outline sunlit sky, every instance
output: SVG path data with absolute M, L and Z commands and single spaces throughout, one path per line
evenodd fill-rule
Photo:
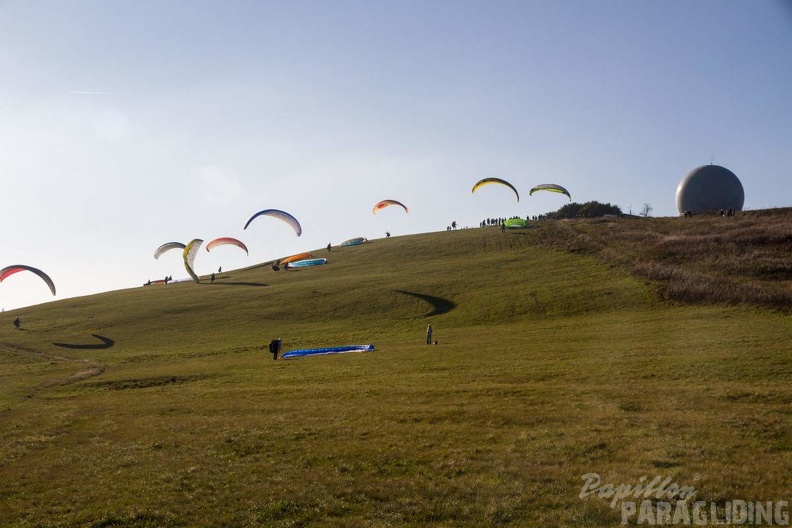
M 149 279 L 188 279 L 179 253 L 174 251 L 154 260 L 153 251 L 164 242 L 234 236 L 249 246 L 250 256 L 230 245 L 199 254 L 194 265 L 199 275 L 242 267 L 362 236 L 370 239 L 444 230 L 454 220 L 461 227 L 477 227 L 483 218 L 536 215 L 557 209 L 569 201 L 555 193 L 527 194 L 536 183 L 558 183 L 569 189 L 575 202 L 598 200 L 635 212 L 650 203 L 653 216 L 676 216 L 675 193 L 679 181 L 693 168 L 713 162 L 731 169 L 744 183 L 746 209 L 792 206 L 792 6 L 784 0 L 323 1 L 0 1 L 0 170 L 3 234 L 0 238 L 0 267 L 23 263 L 49 273 L 59 290 L 56 298 L 33 273 L 17 273 L 0 283 L 0 306 L 6 310 L 111 290 L 139 287 Z M 303 226 L 301 238 L 277 219 L 262 217 L 243 230 L 249 216 L 267 207 L 289 211 Z M 472 194 L 472 186 L 483 177 L 505 178 L 520 191 L 521 201 L 506 187 L 488 186 Z M 409 207 L 409 213 L 394 207 L 372 214 L 375 202 L 395 198 Z

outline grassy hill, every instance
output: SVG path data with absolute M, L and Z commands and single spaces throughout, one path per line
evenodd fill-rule
M 0 525 L 21 527 L 402 526 L 612 526 L 620 522 L 621 510 L 595 494 L 580 498 L 584 475 L 597 472 L 604 483 L 634 485 L 657 476 L 697 489 L 696 501 L 788 501 L 792 483 L 790 307 L 790 212 L 784 210 L 725 218 L 558 221 L 503 233 L 496 227 L 385 238 L 361 246 L 314 251 L 330 264 L 297 272 L 274 272 L 266 265 L 220 274 L 214 283 L 156 285 L 55 302 L 0 316 Z M 281 336 L 285 350 L 373 342 L 376 352 L 273 361 L 265 344 Z M 438 345 L 424 345 L 424 330 L 431 321 Z M 10 322 L 19 313 L 24 329 L 15 332 Z

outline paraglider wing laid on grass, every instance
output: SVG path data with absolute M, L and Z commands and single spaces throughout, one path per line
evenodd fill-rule
M 188 243 L 183 252 L 183 256 L 185 268 L 188 273 L 196 283 L 200 282 L 200 279 L 193 269 L 195 259 L 199 249 L 203 242 L 203 239 L 195 239 Z
M 154 251 L 154 258 L 157 259 L 164 253 L 172 249 L 183 249 L 187 246 L 185 244 L 178 242 L 169 242 L 162 245 Z
M 246 254 L 249 254 L 248 250 L 244 243 L 235 238 L 227 237 L 221 237 L 213 240 L 209 242 L 206 246 L 207 253 L 208 252 L 215 247 L 223 245 L 233 245 L 240 248 L 245 251 Z
M 517 190 L 513 185 L 506 181 L 502 179 L 498 178 L 484 178 L 475 184 L 472 189 L 472 193 L 474 193 L 480 188 L 486 185 L 493 184 L 497 184 L 506 186 L 512 190 L 515 194 L 519 203 L 519 194 Z
M 340 244 L 341 247 L 345 247 L 359 245 L 364 243 L 367 242 L 367 239 L 363 237 L 357 237 L 355 238 L 349 239 L 345 241 Z
M 511 218 L 504 221 L 504 225 L 506 229 L 524 228 L 528 227 L 528 222 L 521 218 Z
M 312 266 L 323 265 L 327 263 L 327 258 L 316 258 L 314 259 L 308 259 L 293 261 L 286 264 L 286 269 L 299 268 L 310 267 Z
M 280 357 L 284 359 L 296 358 L 316 355 L 335 354 L 339 353 L 358 352 L 369 352 L 374 350 L 374 344 L 369 344 L 367 345 L 354 345 L 334 347 L 307 349 L 293 350 L 285 353 Z
M 0 270 L 0 282 L 1 282 L 8 277 L 16 273 L 23 271 L 29 271 L 39 276 L 49 287 L 54 297 L 56 294 L 56 288 L 51 278 L 45 273 L 39 269 L 24 265 L 11 265 L 13 266 L 8 266 Z
M 279 262 L 279 265 L 285 265 L 291 262 L 309 259 L 313 256 L 311 252 L 306 252 L 290 256 L 283 259 Z
M 269 216 L 280 219 L 290 225 L 296 233 L 298 237 L 302 234 L 302 229 L 297 219 L 287 212 L 275 209 L 266 209 L 256 213 L 249 218 L 244 227 L 245 230 L 250 225 L 252 221 L 260 216 Z
M 409 212 L 407 207 L 399 201 L 393 200 L 387 199 L 389 200 L 383 200 L 379 202 L 375 205 L 373 209 L 373 213 L 376 214 L 379 210 L 383 209 L 392 205 L 396 205 L 401 207 L 404 209 L 405 213 Z
M 571 196 L 569 192 L 563 187 L 559 185 L 555 184 L 541 184 L 533 187 L 529 192 L 529 196 L 538 191 L 547 191 L 565 194 L 571 202 Z

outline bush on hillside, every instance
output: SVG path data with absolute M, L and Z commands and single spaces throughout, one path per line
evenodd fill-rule
M 553 213 L 548 213 L 548 217 L 557 219 L 570 218 L 588 218 L 601 217 L 607 215 L 623 215 L 622 211 L 617 205 L 613 205 L 609 203 L 605 204 L 596 201 L 591 201 L 580 204 L 575 202 L 565 205 Z

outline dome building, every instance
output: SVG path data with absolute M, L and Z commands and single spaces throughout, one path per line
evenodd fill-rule
M 679 183 L 676 193 L 676 203 L 679 213 L 683 214 L 687 211 L 694 214 L 732 209 L 736 211 L 741 211 L 744 203 L 744 190 L 740 181 L 734 173 L 727 169 L 717 165 L 712 164 L 699 167 L 688 173 Z

